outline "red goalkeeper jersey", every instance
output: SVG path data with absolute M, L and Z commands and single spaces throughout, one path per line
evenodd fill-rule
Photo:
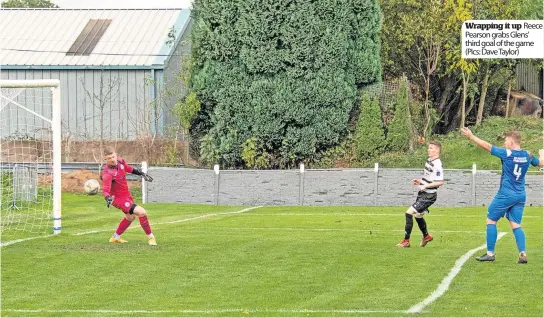
M 104 197 L 109 195 L 118 198 L 131 196 L 128 185 L 126 175 L 128 173 L 132 173 L 133 167 L 127 164 L 123 158 L 119 157 L 118 156 L 117 165 L 112 167 L 107 165 L 106 164 L 102 170 L 103 192 Z

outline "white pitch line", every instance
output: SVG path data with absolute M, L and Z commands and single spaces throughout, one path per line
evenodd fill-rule
M 293 314 L 302 313 L 406 313 L 406 310 L 369 310 L 349 309 L 329 310 L 307 309 L 276 309 L 278 310 L 270 309 L 220 309 L 198 310 L 193 310 L 189 309 L 185 310 L 105 310 L 94 310 L 72 309 L 48 310 L 36 309 L 38 310 L 26 309 L 2 309 L 6 312 L 27 313 L 83 313 L 112 314 L 150 314 L 183 313 L 187 314 L 210 313 L 232 313 L 236 312 L 243 313 L 245 312 L 250 313 L 295 313 Z
M 259 216 L 335 216 L 333 217 L 342 216 L 381 216 L 404 217 L 405 212 L 393 213 L 336 213 L 333 212 L 329 213 L 260 213 L 257 215 L 251 215 L 252 217 Z M 467 218 L 481 218 L 485 219 L 485 215 L 467 215 L 457 214 L 456 217 Z M 450 217 L 453 215 L 443 214 L 437 214 L 431 213 L 427 215 L 432 218 L 437 217 Z M 523 218 L 540 218 L 540 216 L 528 216 L 524 215 Z
M 36 239 L 51 237 L 57 234 L 51 234 L 49 235 L 34 237 L 32 237 L 21 239 L 14 240 L 0 243 L 0 247 L 3 247 L 8 246 L 13 244 Z
M 243 209 L 238 211 L 228 212 L 222 212 L 202 215 L 195 217 L 173 221 L 167 222 L 155 223 L 151 223 L 151 225 L 156 225 L 171 224 L 191 221 L 193 220 L 206 218 L 221 215 L 239 214 L 262 207 L 263 206 L 254 206 L 256 207 L 251 207 Z M 4 242 L 0 242 L 0 247 L 2 247 L 30 240 L 42 238 L 45 238 L 56 235 L 55 234 L 51 234 L 45 236 L 33 237 Z M 115 229 L 110 229 L 106 230 L 93 230 L 72 234 L 76 236 L 91 234 L 106 232 L 115 231 Z M 126 230 L 128 230 L 137 227 L 132 227 Z
M 466 262 L 469 259 L 478 251 L 486 248 L 486 243 L 480 246 L 469 251 L 457 260 L 455 264 L 446 277 L 442 281 L 434 291 L 426 298 L 424 300 L 408 309 L 407 313 L 420 313 L 425 307 L 433 302 L 444 294 L 448 290 L 450 285 L 455 277 L 460 271 L 462 267 Z M 501 232 L 498 236 L 497 241 L 503 237 L 507 232 Z
M 173 224 L 178 223 L 190 221 L 198 219 L 206 218 L 214 216 L 222 215 L 239 214 L 262 207 L 263 206 L 255 206 L 238 211 L 230 212 L 222 212 L 210 214 L 207 214 L 195 217 L 179 220 L 166 222 L 158 223 L 157 222 L 156 225 L 169 224 Z M 155 224 L 154 224 L 151 225 L 155 225 Z
M 369 310 L 349 309 L 327 310 L 302 309 L 301 310 L 281 309 L 276 310 L 263 310 L 259 312 L 267 312 L 290 313 L 406 313 L 406 310 Z
M 377 234 L 381 232 L 403 232 L 404 234 L 405 230 L 395 229 L 353 229 L 331 228 L 303 228 L 281 227 L 215 227 L 211 228 L 199 227 L 194 227 L 190 230 L 199 229 L 206 229 L 210 231 L 223 230 L 233 230 L 237 231 L 244 230 L 252 231 L 259 230 L 286 231 L 308 231 L 325 232 L 329 231 L 334 232 L 372 232 Z M 482 234 L 484 231 L 467 231 L 445 230 L 436 230 L 432 232 L 432 234 L 449 233 L 459 233 L 478 234 Z
M 90 230 L 92 231 L 80 232 L 72 235 L 78 236 L 81 235 L 85 235 L 90 234 L 99 233 L 107 231 L 112 231 L 110 230 Z
M 201 219 L 207 218 L 215 216 L 224 215 L 239 214 L 263 207 L 261 206 L 254 206 L 256 207 L 251 207 L 243 209 L 238 211 L 228 212 L 221 212 L 201 215 L 199 216 L 178 220 L 166 222 L 151 223 L 151 226 L 154 226 L 168 224 L 172 224 L 186 222 Z M 76 236 L 98 233 L 113 231 L 110 229 L 106 230 L 95 230 L 83 232 L 72 234 Z M 135 228 L 139 227 L 132 227 L 126 230 Z M 115 231 L 115 229 L 112 230 Z

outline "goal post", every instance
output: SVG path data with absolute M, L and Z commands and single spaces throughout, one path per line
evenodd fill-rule
M 61 108 L 60 81 L 56 79 L 41 79 L 39 80 L 0 80 L 0 171 L 1 175 L 0 194 L 0 208 L 2 215 L 1 232 L 8 231 L 37 233 L 50 231 L 52 224 L 53 234 L 61 234 L 61 193 L 62 189 L 61 166 Z M 38 198 L 32 200 L 32 195 L 20 196 L 17 191 L 31 188 L 30 184 L 24 184 L 36 179 L 41 189 L 34 192 L 39 194 Z M 14 180 L 29 173 L 16 173 L 18 166 L 31 171 L 39 177 L 22 180 Z M 20 184 L 19 189 L 14 189 L 15 184 Z M 20 209 L 16 204 L 22 205 Z

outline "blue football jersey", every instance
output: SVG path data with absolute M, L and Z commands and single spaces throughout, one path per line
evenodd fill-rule
M 492 146 L 491 150 L 491 154 L 501 159 L 502 163 L 502 172 L 499 193 L 511 196 L 525 194 L 525 175 L 530 165 L 537 166 L 539 165 L 539 159 L 537 158 L 531 153 L 525 150 L 511 150 L 498 147 Z

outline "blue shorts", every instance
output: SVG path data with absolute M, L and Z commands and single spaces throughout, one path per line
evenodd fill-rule
M 494 198 L 488 208 L 487 218 L 494 221 L 498 221 L 500 218 L 505 217 L 510 221 L 521 224 L 526 200 L 526 195 L 518 196 L 508 196 L 498 193 Z

